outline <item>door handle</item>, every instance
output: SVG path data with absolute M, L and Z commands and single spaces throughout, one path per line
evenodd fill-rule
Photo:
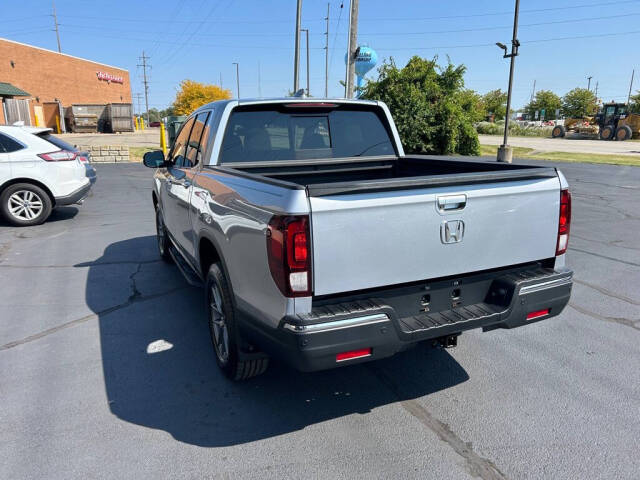
M 467 201 L 467 197 L 464 193 L 460 195 L 453 195 L 441 196 L 437 197 L 437 205 L 440 212 L 445 212 L 456 211 L 464 209 Z
M 169 183 L 173 185 L 182 186 L 186 188 L 190 187 L 191 186 L 191 182 L 188 180 L 181 180 L 169 179 Z

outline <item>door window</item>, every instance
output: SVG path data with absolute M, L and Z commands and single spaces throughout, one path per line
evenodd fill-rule
M 9 153 L 26 148 L 21 144 L 10 137 L 1 133 L 0 134 L 0 152 Z
M 181 167 L 184 165 L 186 149 L 188 141 L 195 117 L 190 117 L 182 127 L 176 139 L 169 156 L 169 162 L 173 163 L 177 167 Z
M 183 163 L 183 168 L 190 168 L 195 166 L 201 162 L 205 150 L 209 135 L 208 118 L 209 120 L 210 112 L 204 112 L 197 115 L 189 139 L 186 154 Z

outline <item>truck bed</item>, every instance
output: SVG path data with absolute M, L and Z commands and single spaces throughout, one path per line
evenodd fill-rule
M 485 161 L 472 161 L 430 156 L 409 156 L 407 157 L 384 157 L 373 160 L 356 158 L 303 161 L 294 161 L 229 164 L 223 165 L 238 171 L 281 181 L 305 188 L 310 196 L 314 197 L 358 192 L 472 184 L 530 179 L 558 177 L 555 168 L 511 164 Z

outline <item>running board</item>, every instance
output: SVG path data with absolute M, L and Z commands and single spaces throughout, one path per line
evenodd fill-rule
M 188 283 L 193 286 L 202 288 L 204 285 L 200 279 L 197 274 L 193 269 L 186 261 L 172 243 L 169 248 L 169 252 L 176 265 Z

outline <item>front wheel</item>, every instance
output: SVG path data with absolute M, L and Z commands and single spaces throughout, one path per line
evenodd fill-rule
M 614 133 L 615 129 L 612 125 L 607 125 L 603 127 L 602 127 L 600 131 L 600 139 L 603 140 L 609 140 L 613 138 Z
M 244 380 L 263 373 L 268 365 L 268 357 L 262 354 L 243 353 L 241 346 L 243 342 L 236 323 L 236 314 L 231 295 L 231 291 L 219 264 L 215 263 L 210 266 L 206 280 L 206 295 L 210 335 L 216 357 L 217 364 L 226 376 L 233 380 Z
M 620 141 L 624 141 L 630 139 L 634 133 L 629 125 L 624 125 L 617 128 L 615 136 L 616 140 Z
M 41 188 L 35 185 L 26 183 L 20 183 L 9 186 L 5 189 L 0 197 L 0 209 L 5 218 L 12 224 L 16 226 L 29 226 L 42 224 L 49 216 L 52 210 L 52 201 L 48 194 Z
M 169 253 L 170 241 L 167 234 L 166 226 L 164 222 L 162 213 L 159 207 L 156 211 L 156 222 L 157 242 L 159 253 L 161 257 L 165 262 L 170 263 L 172 262 L 171 254 Z

